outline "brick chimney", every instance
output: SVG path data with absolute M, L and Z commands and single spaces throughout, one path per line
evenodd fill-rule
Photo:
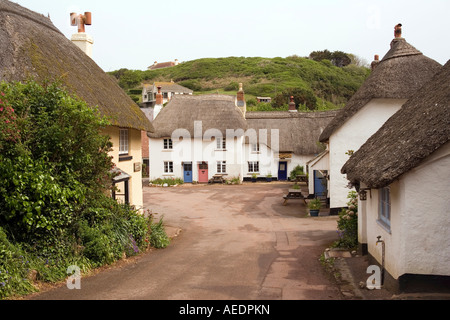
M 375 70 L 375 69 L 378 65 L 380 63 L 379 59 L 379 55 L 375 55 L 374 57 L 374 61 L 371 64 L 371 69 L 372 71 Z
M 236 101 L 236 105 L 242 112 L 245 119 L 246 113 L 246 105 L 245 96 L 242 83 L 239 83 L 239 90 L 237 93 Z
M 162 87 L 158 85 L 157 89 L 156 100 L 155 105 L 153 109 L 153 119 L 157 118 L 156 117 L 162 109 L 163 107 L 163 95 L 161 91 Z
M 295 102 L 294 101 L 294 97 L 292 96 L 290 97 L 289 108 L 289 112 L 298 112 L 296 108 Z
M 92 16 L 91 12 L 85 12 L 84 15 L 75 13 L 71 13 L 70 16 L 71 26 L 78 26 L 78 33 L 72 35 L 71 40 L 74 44 L 78 47 L 87 55 L 92 58 L 92 48 L 94 43 L 93 38 L 89 35 L 85 33 L 85 25 L 92 25 Z

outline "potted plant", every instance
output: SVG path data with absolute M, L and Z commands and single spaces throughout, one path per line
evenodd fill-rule
M 257 174 L 255 173 L 253 173 L 251 179 L 252 182 L 256 182 L 257 178 Z
M 307 206 L 308 206 L 310 214 L 310 216 L 318 216 L 321 206 L 321 202 L 319 198 L 315 198 L 309 201 Z
M 269 172 L 266 177 L 266 181 L 269 182 L 273 181 L 272 180 L 272 176 L 270 172 Z

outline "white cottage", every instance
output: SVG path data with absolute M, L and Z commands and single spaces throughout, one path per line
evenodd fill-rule
M 337 214 L 341 208 L 346 207 L 347 197 L 349 191 L 347 178 L 340 172 L 342 167 L 349 158 L 352 152 L 357 151 L 367 140 L 373 134 L 418 90 L 442 67 L 439 63 L 425 56 L 401 37 L 401 33 L 396 33 L 396 38 L 392 40 L 390 49 L 381 61 L 375 61 L 372 73 L 361 87 L 340 112 L 330 123 L 320 136 L 320 141 L 328 144 L 327 148 L 329 160 L 328 170 L 329 178 L 329 191 L 331 214 Z
M 277 180 L 287 180 L 291 171 L 298 165 L 305 167 L 305 163 L 321 151 L 317 141 L 321 132 L 335 115 L 335 111 L 312 113 L 284 112 L 247 112 L 242 85 L 236 97 L 224 95 L 177 96 L 165 107 L 153 121 L 156 132 L 149 134 L 150 166 L 150 180 L 166 177 L 181 178 L 186 182 L 207 182 L 215 176 L 221 176 L 227 179 L 237 178 L 241 181 L 254 175 L 265 178 L 270 175 Z
M 357 189 L 360 194 L 358 235 L 360 244 L 368 253 L 373 261 L 381 265 L 384 257 L 385 285 L 401 291 L 409 289 L 419 280 L 426 280 L 428 284 L 435 282 L 450 289 L 450 200 L 448 193 L 450 184 L 450 61 L 428 84 L 419 91 L 368 140 L 350 159 L 342 168 L 342 172 Z

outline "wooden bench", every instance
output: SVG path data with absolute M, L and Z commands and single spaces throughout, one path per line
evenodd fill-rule
M 209 181 L 209 183 L 223 183 L 221 184 L 225 183 L 225 179 L 224 179 L 223 175 L 217 174 L 218 175 L 214 175 Z
M 287 195 L 283 197 L 284 199 L 283 207 L 284 206 L 286 205 L 288 200 L 303 200 L 306 205 L 306 201 L 303 195 L 302 194 L 300 189 L 289 189 L 289 191 Z

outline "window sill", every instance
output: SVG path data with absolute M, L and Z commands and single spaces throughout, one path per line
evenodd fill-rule
M 382 228 L 387 232 L 390 234 L 391 234 L 391 228 L 388 224 L 383 221 L 379 219 L 376 220 L 376 221 L 378 225 Z
M 225 149 L 215 149 L 216 152 L 224 151 L 228 151 Z
M 163 149 L 162 152 L 173 152 L 173 149 Z
M 127 155 L 119 155 L 119 162 L 128 161 L 132 160 L 133 158 L 133 156 Z

